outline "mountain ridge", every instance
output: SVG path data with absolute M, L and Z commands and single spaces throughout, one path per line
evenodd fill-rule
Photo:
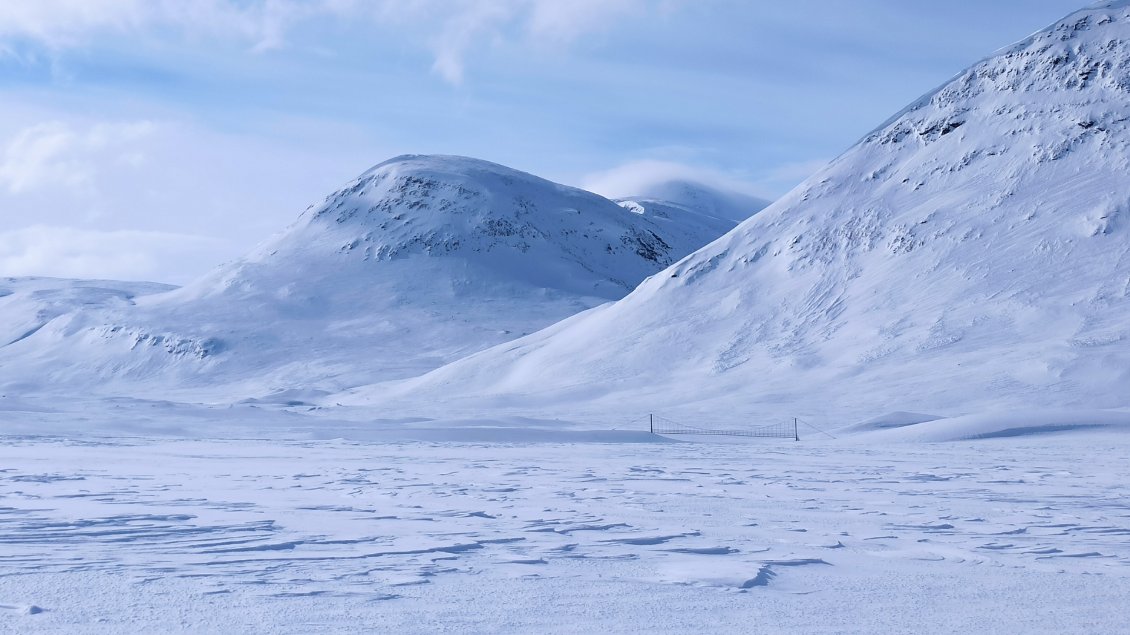
M 240 258 L 179 289 L 146 295 L 124 307 L 98 307 L 51 316 L 33 335 L 6 348 L 9 373 L 0 368 L 0 382 L 32 389 L 36 383 L 81 386 L 117 394 L 200 394 L 216 400 L 247 398 L 279 391 L 339 389 L 361 381 L 410 376 L 626 294 L 636 283 L 724 232 L 715 219 L 686 214 L 676 219 L 634 212 L 597 195 L 482 160 L 444 155 L 403 155 L 378 164 L 304 212 L 289 227 Z
M 645 282 L 626 298 L 500 348 L 488 350 L 417 379 L 342 396 L 348 402 L 419 411 L 422 398 L 440 391 L 463 408 L 542 408 L 577 401 L 589 416 L 657 408 L 696 415 L 775 417 L 802 414 L 845 422 L 897 409 L 941 413 L 1034 404 L 1127 407 L 1130 390 L 1130 262 L 1124 234 L 1130 207 L 1128 128 L 1130 100 L 1130 3 L 1117 2 L 1084 9 L 976 64 L 906 108 L 781 199 L 729 233 Z

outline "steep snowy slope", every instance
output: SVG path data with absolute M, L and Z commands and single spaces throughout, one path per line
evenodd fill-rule
M 467 354 L 539 329 L 578 311 L 624 296 L 646 276 L 662 269 L 732 227 L 689 213 L 676 218 L 632 212 L 602 197 L 480 160 L 443 156 L 402 156 L 378 165 L 304 213 L 294 225 L 250 254 L 179 290 L 145 298 L 135 307 L 60 314 L 30 336 L 5 348 L 0 383 L 31 391 L 47 385 L 96 386 L 99 390 L 127 394 L 166 394 L 169 389 L 201 390 L 217 399 L 282 392 L 287 398 L 369 381 L 415 375 Z
M 941 414 L 1014 407 L 1130 408 L 1130 81 L 1130 2 L 1096 4 L 979 63 L 895 116 L 801 186 L 727 235 L 649 280 L 621 302 L 590 311 L 514 343 L 492 349 L 414 380 L 357 392 L 350 401 L 420 411 L 441 394 L 450 409 L 570 410 L 598 417 L 626 412 L 708 413 L 725 421 L 811 415 L 841 425 L 896 409 Z

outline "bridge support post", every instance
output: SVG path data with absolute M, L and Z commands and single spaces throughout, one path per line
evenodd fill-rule
M 653 414 L 649 414 L 649 432 L 653 434 L 654 434 L 654 416 Z

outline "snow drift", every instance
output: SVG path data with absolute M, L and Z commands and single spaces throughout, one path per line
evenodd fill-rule
M 1072 435 L 1101 433 L 1112 434 L 1130 434 L 1130 412 L 1103 410 L 1018 410 L 1014 411 L 980 413 L 948 418 L 936 418 L 900 426 L 874 430 L 852 438 L 869 444 L 895 441 L 904 442 L 946 442 L 1029 437 L 1051 435 Z

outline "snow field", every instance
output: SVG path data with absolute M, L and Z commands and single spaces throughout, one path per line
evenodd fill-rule
M 765 440 L 742 444 L 678 443 L 376 443 L 343 441 L 3 438 L 0 449 L 0 629 L 16 632 L 242 632 L 380 631 L 607 632 L 750 630 L 802 632 L 951 631 L 1006 632 L 1130 632 L 1120 608 L 1130 592 L 1130 511 L 1124 499 L 1130 464 L 1124 436 L 1095 433 L 1040 442 L 1014 437 L 969 443 L 865 445 Z

